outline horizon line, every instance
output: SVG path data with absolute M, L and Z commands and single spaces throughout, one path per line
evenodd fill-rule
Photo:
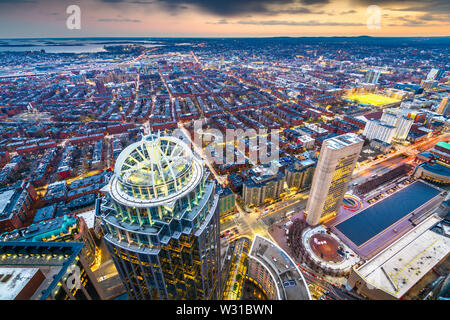
M 371 38 L 375 39 L 386 38 L 450 38 L 450 35 L 442 36 L 380 36 L 358 35 L 331 35 L 329 36 L 83 36 L 75 37 L 71 36 L 55 37 L 24 37 L 4 38 L 0 38 L 0 40 L 28 40 L 51 39 L 97 39 L 101 38 L 106 39 L 128 39 L 132 38 L 137 39 L 183 39 L 187 38 L 196 39 L 220 39 L 251 38 L 268 38 L 266 39 L 275 38 Z

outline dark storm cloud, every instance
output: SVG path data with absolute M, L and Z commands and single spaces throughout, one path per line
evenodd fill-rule
M 159 0 L 159 2 L 174 8 L 179 4 L 192 5 L 204 11 L 221 16 L 234 16 L 252 14 L 257 14 L 274 15 L 282 13 L 298 14 L 305 13 L 310 13 L 311 9 L 303 7 L 297 7 L 300 5 L 308 5 L 325 4 L 329 3 L 329 0 L 224 0 Z M 288 6 L 292 6 L 293 4 L 295 7 L 288 8 Z
M 170 11 L 177 11 L 184 8 L 188 5 L 206 12 L 221 16 L 239 16 L 251 14 L 278 15 L 276 14 L 305 14 L 312 13 L 312 9 L 303 6 L 310 6 L 315 5 L 328 4 L 331 0 L 162 0 L 146 1 L 114 0 L 98 0 L 104 3 L 114 4 L 123 3 L 133 3 L 137 4 L 142 3 L 157 3 L 161 5 L 166 9 Z M 320 10 L 314 13 L 321 13 Z
M 0 5 L 3 4 L 14 4 L 31 3 L 36 3 L 36 0 L 0 0 Z
M 241 17 L 255 15 L 275 16 L 284 14 L 295 15 L 322 14 L 334 15 L 340 13 L 336 12 L 324 12 L 322 6 L 331 3 L 335 5 L 340 5 L 340 0 L 88 0 L 98 3 L 100 8 L 105 7 L 116 8 L 120 10 L 154 10 L 154 5 L 159 6 L 163 10 L 172 14 L 178 13 L 187 9 L 198 10 L 225 18 L 232 17 Z M 382 10 L 386 10 L 410 12 L 414 11 L 421 12 L 425 14 L 450 14 L 450 0 L 350 0 L 350 9 L 346 3 L 346 8 L 340 14 L 345 14 L 354 13 L 354 9 L 367 7 L 370 5 L 378 5 Z M 0 0 L 0 5 L 4 4 L 10 7 L 16 4 L 21 5 L 39 3 L 49 4 L 62 3 L 72 4 L 72 2 L 83 4 L 86 0 Z
M 383 9 L 397 11 L 413 11 L 433 13 L 441 13 L 446 14 L 450 13 L 450 0 L 352 0 L 353 3 L 363 6 L 376 5 L 380 6 Z

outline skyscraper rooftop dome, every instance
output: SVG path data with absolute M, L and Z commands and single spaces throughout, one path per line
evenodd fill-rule
M 132 197 L 136 199 L 153 200 L 166 198 L 177 193 L 180 193 L 191 184 L 196 184 L 195 177 L 201 173 L 201 169 L 200 160 L 195 157 L 187 144 L 179 139 L 172 136 L 163 136 L 159 134 L 152 134 L 142 138 L 142 140 L 132 144 L 123 150 L 117 159 L 114 171 L 114 178 L 117 182 L 117 192 L 126 198 Z

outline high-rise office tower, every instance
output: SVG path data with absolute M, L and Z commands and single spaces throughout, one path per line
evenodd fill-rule
M 364 80 L 365 83 L 376 84 L 378 83 L 381 72 L 378 70 L 368 70 L 365 75 Z
M 107 194 L 103 201 L 101 222 L 105 240 L 114 262 L 128 292 L 129 299 L 215 299 L 219 297 L 220 283 L 219 279 L 220 259 L 218 196 L 215 192 L 215 180 L 207 179 L 209 174 L 205 169 L 200 159 L 196 157 L 185 143 L 179 139 L 171 136 L 150 135 L 124 149 L 116 161 L 114 174 L 106 187 L 101 191 Z
M 449 97 L 447 96 L 448 97 L 444 97 L 438 107 L 436 112 L 440 114 L 450 114 L 450 108 Z
M 364 129 L 363 134 L 368 140 L 377 139 L 383 141 L 390 144 L 394 135 L 397 127 L 388 124 L 383 121 L 377 120 L 371 119 L 373 120 L 368 120 Z
M 435 80 L 439 81 L 443 76 L 445 74 L 445 70 L 443 69 L 432 68 L 428 74 L 427 76 L 427 80 Z
M 383 115 L 382 113 L 381 121 L 388 125 L 395 127 L 393 138 L 400 140 L 404 140 L 406 139 L 414 121 L 414 120 L 403 115 L 399 112 L 391 112 L 384 110 Z
M 364 141 L 355 134 L 349 133 L 323 141 L 318 163 L 316 168 L 306 209 L 306 221 L 311 225 L 316 225 L 331 218 L 337 214 L 344 195 L 347 190 L 348 184 L 362 148 Z
M 383 112 L 380 120 L 391 126 L 396 126 L 399 116 L 397 113 L 391 112 L 384 110 Z
M 396 127 L 396 131 L 394 137 L 399 140 L 406 140 L 407 137 L 414 121 L 414 120 L 410 118 L 405 116 L 401 116 L 398 120 Z

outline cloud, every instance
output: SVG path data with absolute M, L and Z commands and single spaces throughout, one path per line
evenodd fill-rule
M 221 20 L 214 22 L 206 22 L 206 24 L 228 24 L 228 21 L 225 19 L 221 19 Z
M 389 16 L 388 19 L 394 21 L 387 26 L 400 26 L 404 27 L 405 26 L 409 27 L 426 26 L 437 26 L 438 24 L 432 22 L 439 22 L 439 25 L 449 25 L 449 15 L 445 14 L 438 17 L 434 15 L 429 14 L 425 14 L 421 16 L 406 15 L 398 17 L 393 17 Z
M 352 14 L 357 12 L 358 11 L 351 9 L 353 10 L 344 11 L 340 12 L 340 15 Z
M 318 14 L 324 14 L 324 11 L 318 10 L 317 6 L 327 4 L 331 1 L 338 1 L 336 0 L 154 0 L 150 1 L 142 0 L 96 0 L 106 5 L 113 6 L 122 6 L 122 8 L 129 4 L 143 5 L 152 4 L 158 5 L 164 10 L 172 15 L 176 15 L 181 11 L 187 9 L 199 10 L 208 13 L 223 17 L 241 17 L 255 14 L 256 15 L 275 16 L 283 14 L 289 15 Z
M 36 0 L 0 0 L 0 6 L 3 5 L 14 5 L 31 4 L 36 4 Z
M 352 0 L 353 3 L 360 6 L 378 5 L 382 10 L 399 11 L 428 12 L 426 13 L 450 13 L 450 0 L 429 0 L 425 1 L 421 0 Z
M 142 21 L 138 19 L 119 18 L 118 18 L 100 18 L 102 19 L 97 19 L 97 21 L 102 22 L 126 22 L 137 23 L 141 23 Z
M 315 11 L 310 9 L 306 7 L 293 7 L 295 8 L 277 9 L 271 10 L 265 13 L 265 15 L 276 16 L 274 15 L 285 14 L 291 15 L 300 14 L 325 14 L 325 11 L 321 10 L 322 11 Z
M 130 1 L 130 3 L 135 4 L 143 4 L 145 5 L 152 4 L 155 2 L 153 1 L 142 1 L 137 0 L 133 1 Z
M 328 4 L 331 0 L 158 0 L 158 3 L 160 3 L 169 10 L 178 10 L 180 5 L 190 5 L 208 13 L 226 17 L 247 15 L 250 14 L 276 15 L 281 14 L 303 14 L 312 13 L 311 9 L 302 6 L 300 7 L 297 5 L 311 5 Z M 288 7 L 294 5 L 296 7 Z
M 274 25 L 293 26 L 363 26 L 366 25 L 361 23 L 341 22 L 322 22 L 315 20 L 305 21 L 301 22 L 297 21 L 273 20 L 267 21 L 247 21 L 243 20 L 245 21 L 238 21 L 237 24 L 250 25 L 269 25 L 276 26 Z

